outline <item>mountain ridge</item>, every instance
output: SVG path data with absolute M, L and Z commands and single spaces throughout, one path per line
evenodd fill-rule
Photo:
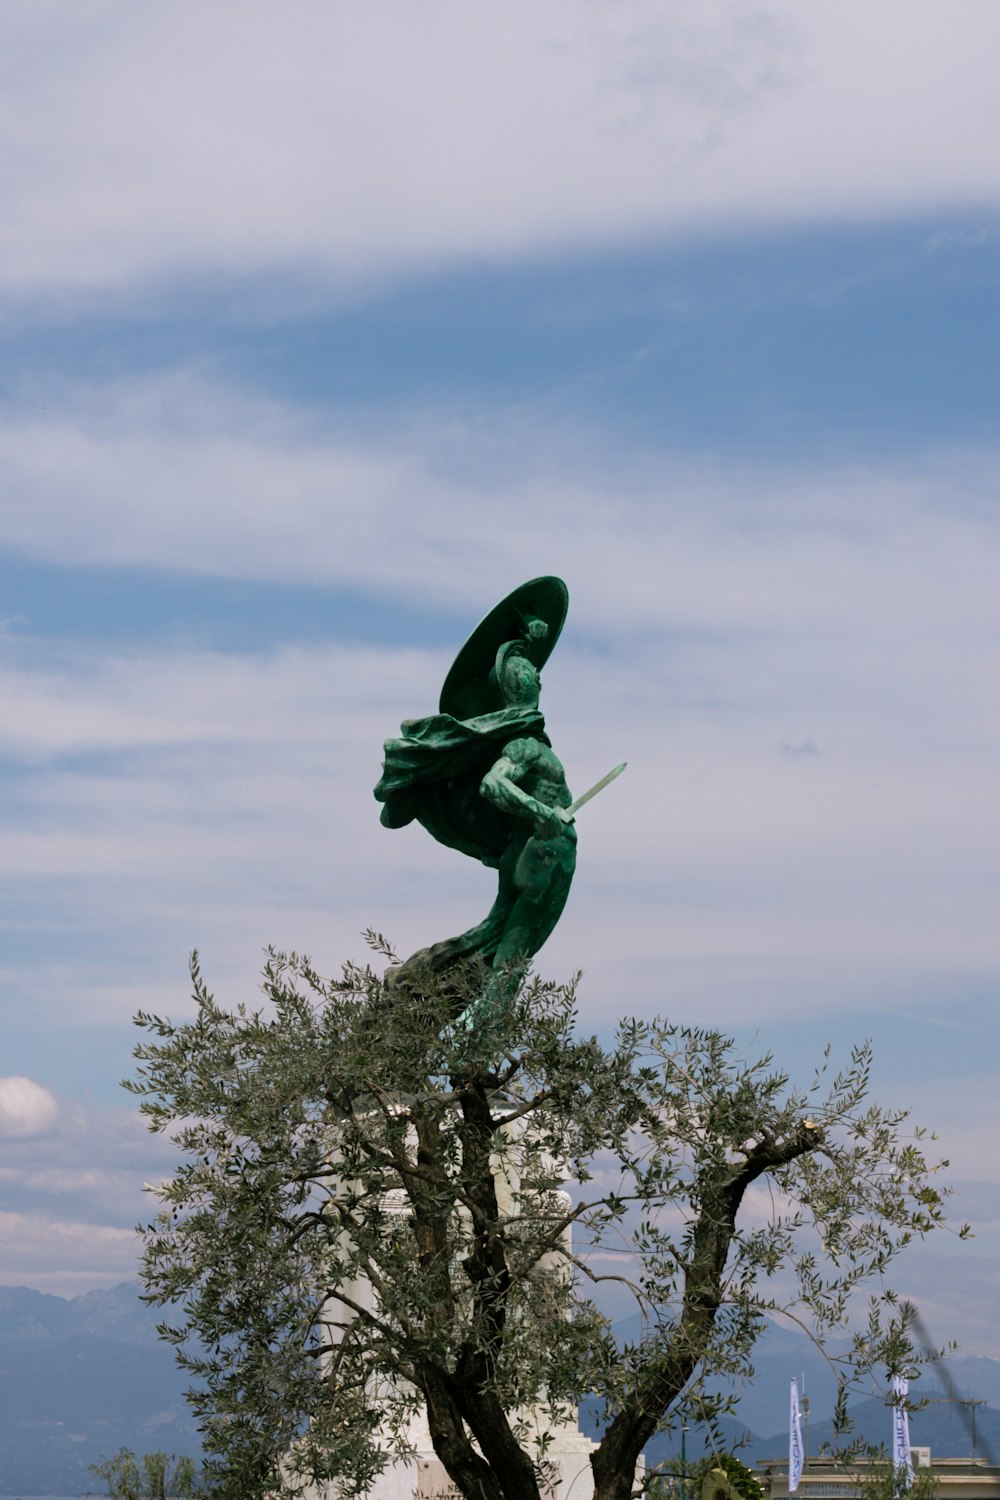
M 172 1348 L 156 1334 L 162 1312 L 141 1302 L 139 1282 L 131 1281 L 66 1298 L 24 1287 L 0 1287 L 0 1494 L 71 1494 L 93 1485 L 88 1466 L 126 1445 L 139 1452 L 159 1449 L 198 1457 L 200 1437 L 183 1395 L 189 1378 L 175 1364 Z M 789 1379 L 803 1376 L 813 1412 L 807 1440 L 812 1454 L 830 1435 L 835 1380 L 826 1361 L 805 1334 L 771 1323 L 754 1350 L 754 1378 L 740 1388 L 736 1415 L 719 1423 L 725 1439 L 750 1463 L 786 1454 Z M 911 1389 L 914 1399 L 929 1395 L 932 1404 L 911 1418 L 912 1443 L 929 1445 L 936 1456 L 963 1456 L 971 1446 L 971 1434 L 949 1405 L 938 1374 L 930 1366 Z M 1000 1452 L 1000 1360 L 972 1355 L 947 1361 L 952 1387 L 990 1403 L 976 1413 L 978 1451 Z M 863 1393 L 850 1407 L 859 1435 L 878 1444 L 888 1438 L 889 1416 L 883 1400 Z M 690 1463 L 712 1450 L 703 1424 L 691 1421 L 685 1440 Z M 657 1435 L 648 1451 L 655 1462 L 680 1453 L 679 1432 Z M 581 1404 L 581 1428 L 594 1436 L 597 1412 L 593 1402 Z M 619 1330 L 627 1340 L 628 1323 Z

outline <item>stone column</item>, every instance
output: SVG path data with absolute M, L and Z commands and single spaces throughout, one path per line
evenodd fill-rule
M 550 1440 L 546 1448 L 546 1476 L 541 1486 L 543 1500 L 593 1500 L 593 1479 L 589 1460 L 596 1444 L 579 1431 L 575 1410 L 558 1420 L 542 1398 L 532 1410 L 517 1415 L 539 1434 L 548 1433 Z M 433 1449 L 425 1412 L 421 1409 L 410 1418 L 408 1437 L 415 1453 L 412 1458 L 391 1463 L 369 1489 L 367 1500 L 462 1500 Z M 493 1166 L 500 1212 L 507 1217 L 518 1216 L 521 1190 L 517 1143 L 531 1126 L 523 1121 L 512 1122 L 505 1151 L 496 1153 Z M 568 1276 L 573 1227 L 563 1229 L 563 1252 L 553 1248 L 541 1265 L 555 1277 Z M 350 1300 L 358 1306 L 375 1308 L 377 1298 L 369 1282 L 361 1280 L 344 1289 Z M 409 1213 L 407 1194 L 400 1188 L 387 1195 L 384 1206 L 389 1212 Z M 554 1216 L 568 1213 L 573 1203 L 568 1191 L 554 1190 Z M 337 1500 L 335 1485 L 309 1496 L 307 1500 Z M 337 1309 L 335 1292 L 330 1301 L 338 1322 L 351 1317 L 342 1304 Z M 338 1343 L 343 1333 L 330 1329 L 330 1344 Z

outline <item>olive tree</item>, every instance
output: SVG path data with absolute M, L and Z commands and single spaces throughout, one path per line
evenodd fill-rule
M 123 1446 L 110 1458 L 89 1466 L 92 1473 L 107 1484 L 109 1500 L 192 1500 L 198 1492 L 197 1466 L 191 1458 L 158 1451 L 137 1457 L 129 1448 Z
M 906 1467 L 888 1462 L 876 1463 L 870 1461 L 867 1465 L 859 1466 L 853 1478 L 855 1490 L 860 1500 L 938 1500 L 941 1488 L 938 1476 L 930 1467 L 915 1467 L 911 1475 Z
M 210 1474 L 220 1497 L 290 1496 L 311 1482 L 338 1482 L 340 1495 L 361 1497 L 388 1460 L 406 1453 L 412 1414 L 425 1413 L 435 1451 L 461 1495 L 480 1500 L 539 1500 L 548 1433 L 587 1395 L 602 1403 L 607 1422 L 591 1460 L 596 1500 L 622 1500 L 633 1492 L 638 1455 L 657 1429 L 668 1426 L 708 1378 L 749 1376 L 754 1343 L 768 1315 L 782 1308 L 819 1337 L 845 1324 L 851 1292 L 874 1283 L 844 1380 L 905 1341 L 905 1322 L 883 1278 L 897 1251 L 944 1219 L 922 1137 L 901 1115 L 868 1102 L 870 1051 L 861 1045 L 833 1078 L 825 1064 L 799 1089 L 768 1058 L 748 1060 L 719 1032 L 644 1020 L 621 1021 L 610 1045 L 578 1033 L 573 986 L 527 979 L 487 1035 L 450 1024 L 485 983 L 476 966 L 405 988 L 353 963 L 328 981 L 302 957 L 270 953 L 259 1008 L 219 1006 L 193 964 L 195 1017 L 178 1024 L 142 1013 L 137 1075 L 128 1083 L 154 1131 L 172 1132 L 181 1156 L 175 1175 L 155 1188 L 162 1210 L 146 1228 L 142 1276 L 149 1301 L 174 1310 L 160 1328 L 193 1378 L 189 1397 L 203 1429 Z M 615 1338 L 602 1282 L 633 1300 L 642 1334 L 625 1344 Z M 699 1414 L 723 1408 L 702 1392 Z

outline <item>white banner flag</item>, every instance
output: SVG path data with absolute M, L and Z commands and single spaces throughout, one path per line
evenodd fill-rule
M 789 1468 L 789 1480 L 788 1485 L 789 1493 L 793 1493 L 798 1489 L 803 1467 L 803 1450 L 801 1430 L 801 1419 L 797 1381 L 793 1378 L 791 1382 L 790 1401 Z
M 906 1484 L 908 1488 L 913 1483 L 913 1470 L 908 1427 L 908 1413 L 904 1402 L 908 1392 L 908 1380 L 899 1376 L 893 1376 L 891 1384 L 893 1400 L 892 1452 L 894 1470 L 906 1470 Z

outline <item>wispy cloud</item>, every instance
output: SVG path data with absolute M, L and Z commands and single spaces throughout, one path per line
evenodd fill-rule
M 26 1076 L 11 1075 L 0 1079 L 0 1137 L 13 1138 L 30 1138 L 49 1134 L 58 1117 L 58 1105 L 50 1092 Z
M 729 221 L 790 220 L 998 199 L 997 101 L 990 61 L 1000 42 L 1000 23 L 990 0 L 971 0 L 942 19 L 933 4 L 893 0 L 867 12 L 861 30 L 849 10 L 806 11 L 787 0 L 745 0 L 740 5 L 652 3 L 515 5 L 476 13 L 448 0 L 418 13 L 404 3 L 335 9 L 309 0 L 297 7 L 294 26 L 263 4 L 228 1 L 209 8 L 117 9 L 86 3 L 65 9 L 23 0 L 5 10 L 0 126 L 8 224 L 0 280 L 9 290 L 118 287 L 151 278 L 209 272 L 233 275 L 285 267 L 359 279 L 465 256 L 493 257 Z
M 782 741 L 779 746 L 779 752 L 788 759 L 798 760 L 819 757 L 823 752 L 812 739 L 799 735 L 791 735 Z
M 134 1277 L 139 1246 L 133 1225 L 149 1218 L 156 1205 L 143 1191 L 143 1182 L 164 1174 L 175 1165 L 173 1147 L 148 1133 L 137 1115 L 66 1102 L 56 1129 L 43 1138 L 5 1141 L 4 1165 L 0 1172 L 0 1282 L 27 1284 L 64 1295 Z
M 622 451 L 616 434 L 552 420 L 548 410 L 486 413 L 462 427 L 434 409 L 368 422 L 363 439 L 330 413 L 308 415 L 293 406 L 178 371 L 170 375 L 62 391 L 48 412 L 12 407 L 2 424 L 0 545 L 56 563 L 151 567 L 233 578 L 296 581 L 367 588 L 384 598 L 478 602 L 497 582 L 558 561 L 575 580 L 575 615 L 604 632 L 632 631 L 640 622 L 714 634 L 736 626 L 759 634 L 795 620 L 811 629 L 877 634 L 922 612 L 931 639 L 993 620 L 991 581 L 997 543 L 994 498 L 1000 462 L 994 450 L 922 452 L 916 459 L 852 464 L 724 460 L 692 452 Z
M 583 433 L 576 467 L 559 432 L 557 466 L 539 424 L 480 423 L 443 462 L 429 437 L 443 422 L 408 427 L 386 460 L 374 431 L 362 442 L 323 435 L 282 406 L 175 376 L 123 396 L 120 387 L 73 398 L 27 439 L 17 413 L 7 421 L 8 488 L 24 501 L 6 538 L 42 558 L 167 567 L 190 574 L 297 579 L 368 590 L 390 624 L 399 598 L 448 601 L 457 640 L 488 600 L 535 572 L 558 569 L 572 584 L 571 625 L 544 682 L 546 712 L 574 785 L 587 785 L 623 757 L 630 772 L 586 812 L 585 848 L 571 906 L 544 957 L 555 973 L 587 965 L 595 1011 L 611 1004 L 624 963 L 634 1004 L 689 1013 L 782 1015 L 807 991 L 820 1008 L 872 996 L 872 978 L 996 973 L 997 705 L 984 689 L 1000 639 L 1000 527 L 985 498 L 997 472 L 994 454 L 944 454 L 916 466 L 721 465 L 696 456 L 621 455 Z M 92 944 L 70 980 L 26 958 L 14 966 L 16 984 L 42 1004 L 120 1020 L 143 998 L 101 967 L 100 932 L 121 952 L 143 953 L 143 981 L 159 996 L 190 945 L 208 946 L 222 978 L 253 986 L 260 947 L 269 940 L 338 956 L 358 951 L 358 931 L 374 922 L 407 949 L 472 924 L 490 904 L 490 877 L 413 830 L 392 836 L 379 829 L 371 795 L 383 740 L 404 716 L 432 711 L 450 653 L 411 641 L 402 625 L 396 643 L 288 643 L 260 652 L 66 644 L 13 629 L 5 639 L 0 745 L 19 782 L 1 832 L 11 890 L 32 890 Z
M 161 1147 L 113 1106 L 137 1007 L 188 1014 L 184 956 L 197 943 L 221 1003 L 256 1002 L 261 948 L 269 941 L 311 953 L 322 971 L 364 951 L 359 931 L 372 922 L 408 951 L 482 918 L 496 877 L 413 829 L 382 831 L 371 794 L 383 740 L 403 717 L 432 711 L 451 650 L 487 604 L 529 575 L 555 570 L 569 579 L 573 612 L 542 692 L 548 723 L 575 790 L 626 758 L 629 773 L 581 815 L 581 858 L 569 906 L 539 965 L 557 977 L 585 967 L 581 1024 L 604 1028 L 626 1010 L 779 1035 L 782 1057 L 821 1035 L 888 1031 L 885 1076 L 931 1125 L 939 1116 L 962 1171 L 989 1177 L 997 1091 L 969 1038 L 997 984 L 998 704 L 988 688 L 1000 643 L 997 447 L 945 447 L 935 434 L 985 432 L 987 335 L 971 363 L 954 329 L 979 306 L 972 281 L 896 345 L 897 301 L 872 325 L 868 306 L 907 276 L 909 304 L 990 249 L 1000 188 L 997 6 L 969 0 L 942 20 L 931 0 L 890 0 L 864 13 L 771 0 L 546 4 L 295 6 L 295 21 L 256 0 L 160 9 L 15 0 L 0 18 L 0 170 L 7 213 L 0 257 L 0 309 L 20 343 L 0 423 L 0 544 L 39 584 L 14 579 L 0 629 L 0 814 L 6 1014 L 0 1099 L 0 1278 L 69 1291 L 131 1275 L 142 1184 L 168 1169 Z M 780 226 L 850 218 L 860 239 L 845 257 L 819 236 L 793 236 L 775 260 Z M 233 641 L 191 623 L 183 598 L 215 625 L 222 588 L 260 628 Z M 308 634 L 270 607 L 305 594 L 323 600 Z M 918 230 L 868 237 L 863 224 L 926 209 Z M 478 268 L 454 297 L 449 278 L 407 279 L 464 262 Z M 690 271 L 710 235 L 725 264 L 703 279 Z M 914 440 L 867 464 L 848 455 L 886 452 L 893 417 Z M 129 608 L 89 613 L 122 580 Z M 770 229 L 765 272 L 742 273 Z

